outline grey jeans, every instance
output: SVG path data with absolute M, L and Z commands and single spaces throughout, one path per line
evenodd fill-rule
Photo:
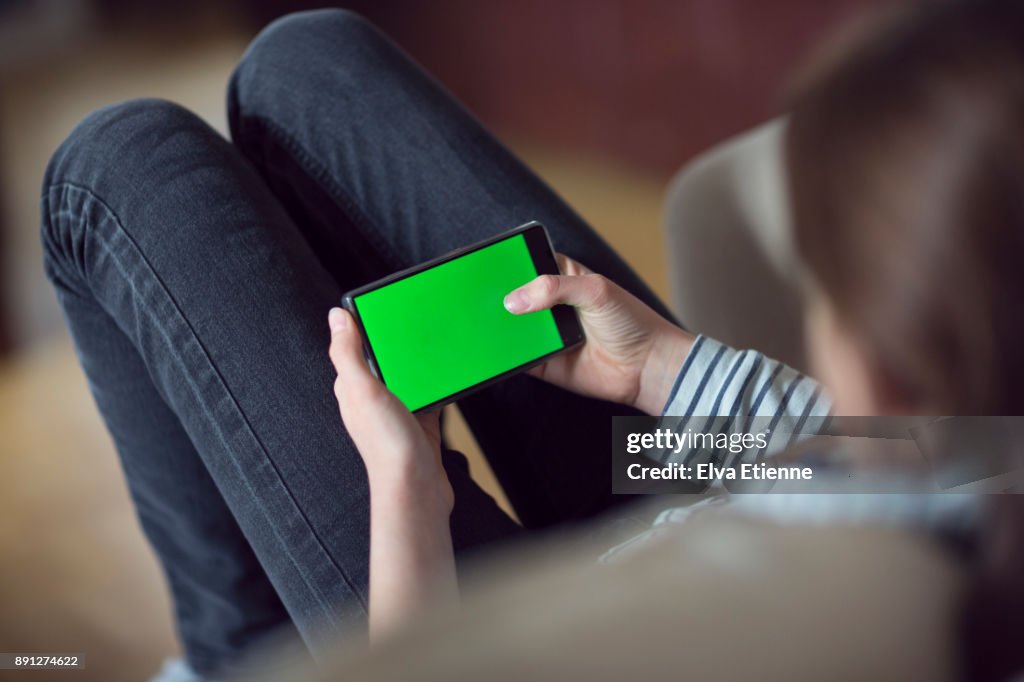
M 576 214 L 403 53 L 362 19 L 341 10 L 296 14 L 272 24 L 252 43 L 229 84 L 228 107 L 232 141 L 224 140 L 192 113 L 163 100 L 134 101 L 102 109 L 85 119 L 57 150 L 46 172 L 41 207 L 46 272 L 55 286 L 95 399 L 119 452 L 141 523 L 166 572 L 188 663 L 206 675 L 221 669 L 269 632 L 295 626 L 312 648 L 319 637 L 364 627 L 367 601 L 368 513 L 365 469 L 339 418 L 331 387 L 326 313 L 346 289 L 532 219 L 546 223 L 558 249 L 612 278 L 669 317 L 669 313 L 637 276 Z M 527 530 L 589 518 L 622 501 L 609 492 L 610 416 L 631 413 L 626 407 L 583 398 L 520 375 L 458 404 Z M 445 452 L 445 463 L 457 496 L 451 523 L 457 555 L 524 533 L 472 480 L 461 455 Z

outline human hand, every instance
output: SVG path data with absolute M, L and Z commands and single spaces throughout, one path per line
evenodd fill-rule
M 659 414 L 694 340 L 693 336 L 667 320 L 620 286 L 562 254 L 557 255 L 561 275 L 543 275 L 509 293 L 505 299 L 505 306 L 512 314 L 522 314 L 550 308 L 556 304 L 568 304 L 577 308 L 586 336 L 586 342 L 574 350 L 561 354 L 530 370 L 531 375 L 580 394 L 630 405 L 650 414 Z
M 370 487 L 369 629 L 372 642 L 386 637 L 409 619 L 426 602 L 457 598 L 457 582 L 449 520 L 454 502 L 453 491 L 441 461 L 439 413 L 415 415 L 371 373 L 362 353 L 360 334 L 349 312 L 335 307 L 328 313 L 331 332 L 330 356 L 338 375 L 334 388 L 343 421 L 366 466 Z
M 438 504 L 440 513 L 450 514 L 453 502 L 452 490 L 441 462 L 439 411 L 415 415 L 371 373 L 362 352 L 361 337 L 350 313 L 340 308 L 333 308 L 329 314 L 331 337 L 329 355 L 337 373 L 334 390 L 343 421 L 366 466 L 371 489 L 394 491 L 398 487 Z

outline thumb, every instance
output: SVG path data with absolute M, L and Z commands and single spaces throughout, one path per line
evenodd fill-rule
M 550 308 L 557 304 L 571 305 L 585 311 L 594 312 L 611 303 L 617 285 L 601 275 L 590 273 L 578 275 L 542 275 L 509 293 L 504 300 L 505 309 L 514 314 L 521 314 Z
M 331 335 L 329 355 L 342 384 L 351 387 L 365 386 L 366 382 L 377 383 L 363 356 L 361 338 L 354 320 L 348 311 L 335 307 L 329 311 L 328 319 Z

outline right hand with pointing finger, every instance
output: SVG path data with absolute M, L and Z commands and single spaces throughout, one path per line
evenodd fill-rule
M 580 394 L 633 406 L 649 414 L 660 414 L 677 375 L 693 343 L 694 337 L 666 319 L 620 286 L 562 254 L 557 255 L 561 275 L 542 275 L 509 293 L 505 299 L 505 306 L 512 314 L 522 314 L 548 309 L 557 304 L 571 305 L 577 309 L 586 335 L 586 343 L 571 351 L 558 355 L 530 371 L 533 376 Z

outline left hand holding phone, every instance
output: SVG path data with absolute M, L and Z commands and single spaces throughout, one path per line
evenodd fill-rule
M 420 603 L 456 593 L 455 572 L 449 521 L 454 502 L 452 489 L 441 461 L 439 412 L 414 414 L 372 374 L 363 356 L 360 334 L 349 312 L 333 307 L 328 318 L 331 335 L 329 355 L 337 373 L 334 390 L 344 425 L 364 461 L 370 486 L 370 633 L 373 640 L 400 624 Z

